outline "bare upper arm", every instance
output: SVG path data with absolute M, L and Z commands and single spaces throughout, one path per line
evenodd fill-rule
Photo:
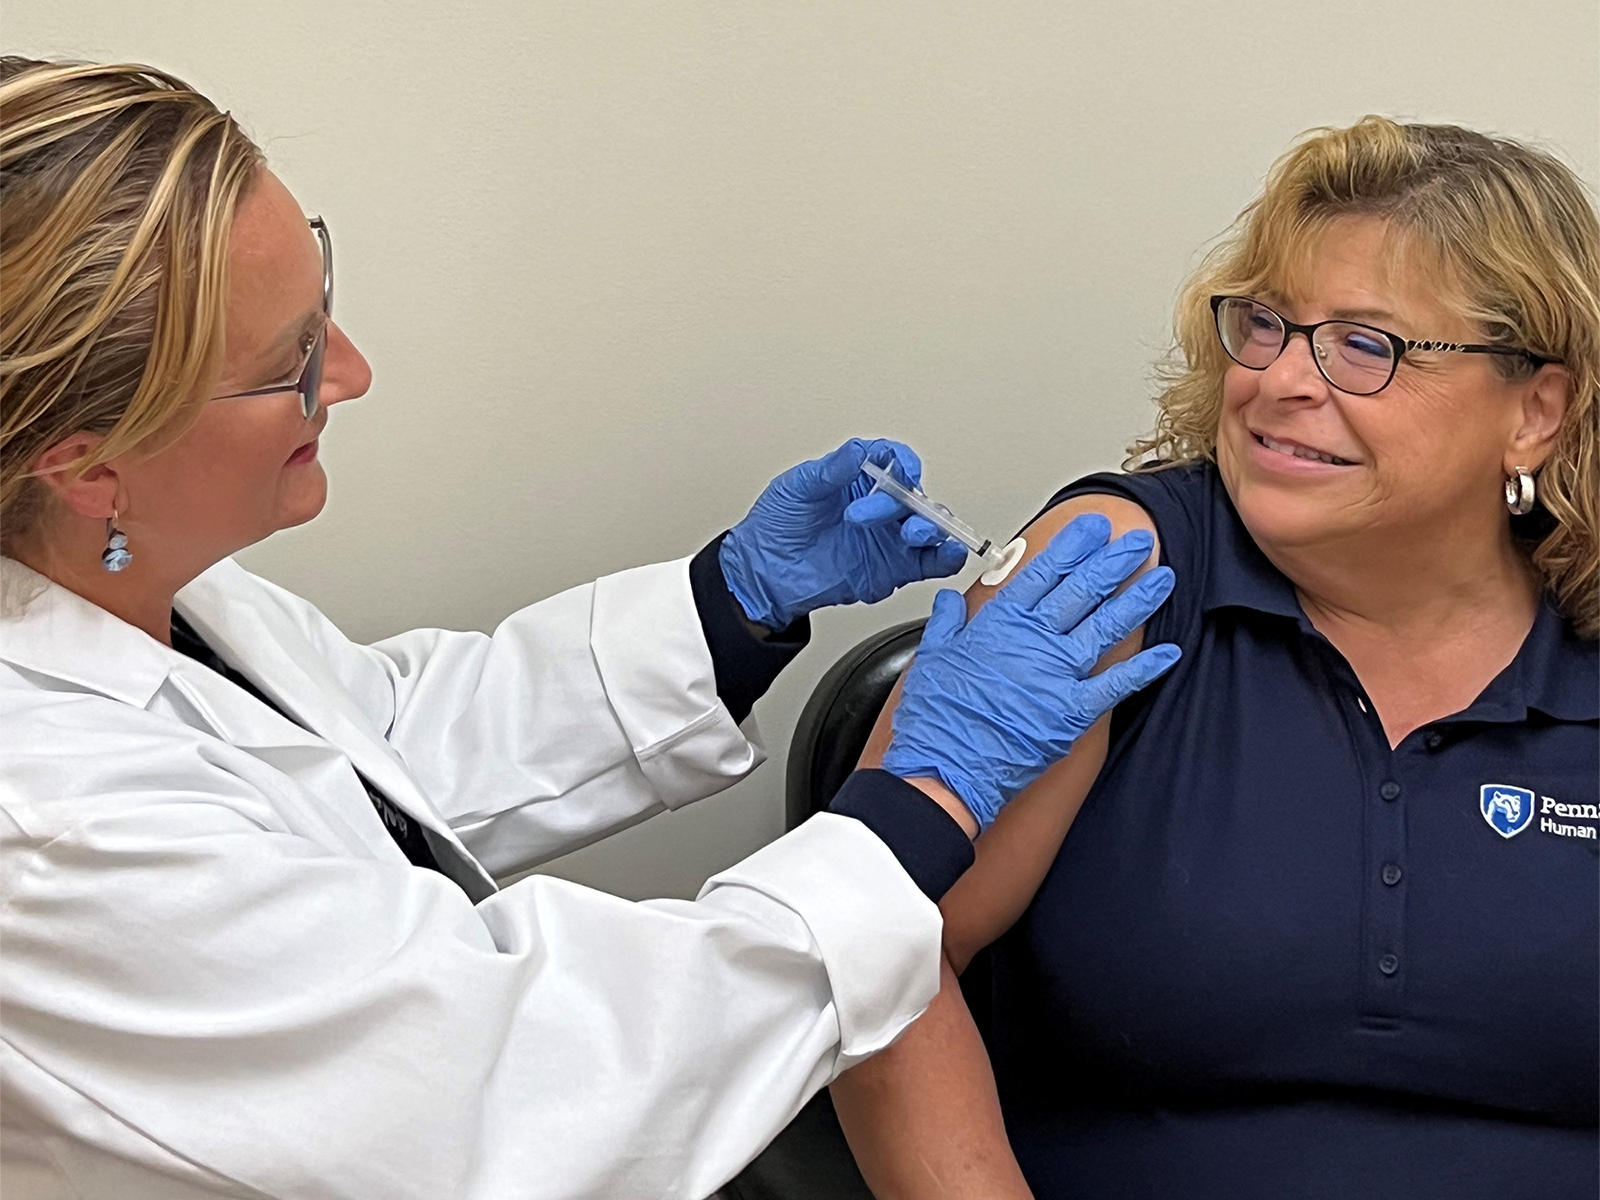
M 1021 915 L 1048 871 L 1071 824 L 1106 758 L 1109 718 L 1103 718 L 1078 740 L 1070 754 L 1012 800 L 976 842 L 976 862 L 940 902 L 945 919 L 945 949 L 956 969 L 962 971 L 972 955 L 994 940 Z M 1156 533 L 1152 519 L 1140 505 L 1121 497 L 1096 493 L 1067 500 L 1042 514 L 1024 533 L 1029 547 L 1022 563 L 1029 561 L 1074 517 L 1091 512 L 1103 513 L 1112 523 L 1113 537 L 1137 528 Z M 900 690 L 898 683 L 874 728 L 861 759 L 862 767 L 878 766 L 890 738 L 892 713 L 898 702 Z M 1101 668 L 1127 658 L 1142 648 L 1142 627 L 1102 657 Z M 976 583 L 965 593 L 970 616 L 1000 590 Z M 1136 577 L 1159 562 L 1159 543 Z

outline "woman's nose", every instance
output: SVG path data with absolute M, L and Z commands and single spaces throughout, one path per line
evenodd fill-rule
M 1319 352 L 1307 335 L 1297 332 L 1290 335 L 1286 344 L 1279 355 L 1262 374 L 1262 391 L 1276 398 L 1304 398 L 1325 399 L 1329 397 L 1331 386 L 1318 368 L 1316 357 Z
M 326 354 L 319 400 L 325 407 L 364 395 L 371 386 L 372 372 L 369 363 L 339 326 L 330 321 L 328 325 Z

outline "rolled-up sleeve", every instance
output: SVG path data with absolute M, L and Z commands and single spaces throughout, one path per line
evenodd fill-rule
M 634 755 L 662 802 L 671 809 L 718 791 L 750 771 L 765 758 L 752 723 L 742 728 L 718 695 L 714 666 L 690 585 L 688 560 L 637 568 L 595 582 L 591 644 L 605 694 Z

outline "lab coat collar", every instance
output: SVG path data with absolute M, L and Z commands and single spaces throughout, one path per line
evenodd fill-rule
M 179 592 L 173 604 L 207 643 L 294 719 L 288 721 L 219 675 L 14 560 L 0 558 L 0 662 L 146 709 L 169 677 L 199 706 L 216 734 L 234 746 L 276 763 L 283 760 L 274 751 L 320 739 L 347 756 L 354 768 L 423 826 L 443 872 L 477 901 L 496 890 L 493 881 L 432 806 L 390 746 L 353 703 L 347 688 L 290 622 L 275 622 L 227 586 L 240 567 L 230 561 L 218 564 Z
M 241 599 L 228 585 L 229 577 L 243 570 L 229 560 L 204 573 L 175 596 L 175 608 L 218 655 L 253 682 L 300 725 L 341 749 L 358 772 L 421 824 L 443 872 L 458 883 L 475 901 L 495 892 L 497 886 L 432 805 L 395 752 L 351 698 L 347 687 L 297 627 Z M 246 741 L 230 738 L 236 745 L 247 746 Z
M 141 708 L 146 707 L 182 656 L 136 628 L 13 559 L 0 557 L 0 660 L 33 673 L 57 679 Z

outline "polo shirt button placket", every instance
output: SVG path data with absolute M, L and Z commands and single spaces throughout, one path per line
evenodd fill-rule
M 1368 808 L 1369 851 L 1376 857 L 1369 861 L 1369 888 L 1375 888 L 1367 906 L 1369 925 L 1367 933 L 1370 961 L 1377 969 L 1376 975 L 1368 975 L 1369 989 L 1365 997 L 1365 1014 L 1388 1022 L 1402 1018 L 1399 948 L 1404 940 L 1404 901 L 1398 886 L 1405 873 L 1400 865 L 1405 856 L 1405 833 L 1401 799 L 1405 788 L 1397 778 L 1380 776 L 1375 792 L 1379 803 Z

